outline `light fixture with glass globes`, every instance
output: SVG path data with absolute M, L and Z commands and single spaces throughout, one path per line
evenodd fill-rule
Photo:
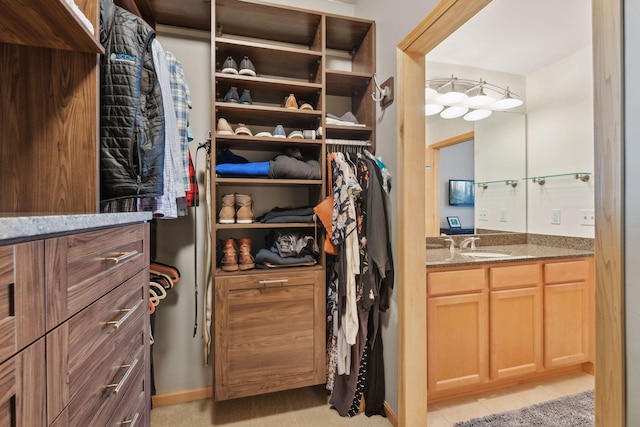
M 509 87 L 505 88 L 488 83 L 481 78 L 477 81 L 457 78 L 453 75 L 449 78 L 439 78 L 427 80 L 425 91 L 425 115 L 429 116 L 439 114 L 443 118 L 449 119 L 461 117 L 468 121 L 476 121 L 489 117 L 493 111 L 502 111 L 520 106 L 524 103 L 519 96 L 510 91 Z

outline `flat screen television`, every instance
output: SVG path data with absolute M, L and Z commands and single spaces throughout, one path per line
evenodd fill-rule
M 475 194 L 474 187 L 474 180 L 449 180 L 449 205 L 454 206 L 474 206 L 474 198 Z

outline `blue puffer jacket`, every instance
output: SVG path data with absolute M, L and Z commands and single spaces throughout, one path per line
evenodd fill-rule
M 139 17 L 113 4 L 111 0 L 101 0 L 101 19 L 100 38 L 106 52 L 101 59 L 100 176 L 101 202 L 134 197 L 150 197 L 162 195 L 163 190 L 164 138 L 164 120 L 160 88 L 153 62 L 151 43 L 155 36 L 155 31 Z

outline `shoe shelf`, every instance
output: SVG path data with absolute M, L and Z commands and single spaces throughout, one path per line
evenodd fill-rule
M 281 124 L 286 128 L 307 129 L 315 129 L 319 126 L 322 115 L 322 111 L 312 110 L 308 110 L 288 109 L 281 107 L 242 104 L 226 102 L 215 102 L 216 117 L 224 118 L 230 123 L 243 123 L 249 126 L 270 126 L 272 130 L 276 125 Z
M 227 148 L 232 150 L 235 149 L 243 149 L 255 151 L 279 151 L 292 146 L 292 144 L 302 149 L 320 149 L 323 143 L 321 139 L 295 139 L 271 137 L 254 137 L 242 135 L 216 135 L 218 151 Z
M 239 275 L 248 277 L 264 275 L 270 273 L 280 273 L 294 276 L 298 273 L 306 273 L 310 271 L 325 271 L 325 266 L 318 264 L 311 266 L 296 266 L 275 268 L 255 269 L 240 271 L 236 271 L 228 272 L 221 269 L 217 268 L 215 273 L 216 277 L 221 277 L 239 276 Z
M 288 78 L 311 82 L 317 82 L 323 57 L 322 52 L 299 49 L 299 48 L 284 47 L 249 41 L 217 38 L 215 47 L 216 51 L 216 70 L 221 70 L 224 60 L 229 56 L 233 57 L 238 63 L 244 56 L 248 56 L 257 67 L 257 76 L 276 76 L 280 78 Z
M 253 77 L 221 73 L 215 73 L 216 93 L 216 100 L 222 100 L 227 92 L 232 87 L 236 87 L 241 95 L 244 89 L 250 90 L 251 98 L 255 104 L 268 104 L 279 106 L 285 97 L 290 93 L 294 93 L 298 101 L 305 101 L 315 108 L 318 106 L 322 91 L 322 85 L 317 83 L 310 83 L 279 79 L 269 78 Z
M 322 185 L 323 181 L 321 180 L 286 179 L 258 178 L 224 178 L 218 177 L 215 184 L 259 186 L 285 186 L 298 185 L 305 186 Z
M 320 224 L 313 223 L 265 223 L 255 222 L 250 224 L 222 224 L 216 223 L 215 227 L 222 230 L 227 229 L 270 229 L 293 228 L 314 228 Z

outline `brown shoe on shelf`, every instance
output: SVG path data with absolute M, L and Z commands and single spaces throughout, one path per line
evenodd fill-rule
M 240 224 L 246 224 L 253 223 L 253 203 L 251 195 L 247 195 L 235 194 L 235 205 L 237 206 L 236 217 L 236 222 Z
M 219 224 L 231 224 L 235 223 L 235 194 L 224 194 L 221 200 L 222 206 L 219 212 L 218 219 Z
M 238 261 L 238 257 L 235 246 L 235 242 L 233 238 L 229 238 L 221 241 L 223 256 L 221 262 L 221 269 L 224 271 L 237 271 L 239 268 Z
M 247 270 L 255 268 L 254 258 L 251 254 L 251 238 L 242 238 L 235 240 L 238 246 L 239 258 L 239 270 Z
M 286 108 L 291 109 L 298 109 L 298 107 L 296 99 L 293 93 L 288 95 L 283 102 L 283 106 Z

